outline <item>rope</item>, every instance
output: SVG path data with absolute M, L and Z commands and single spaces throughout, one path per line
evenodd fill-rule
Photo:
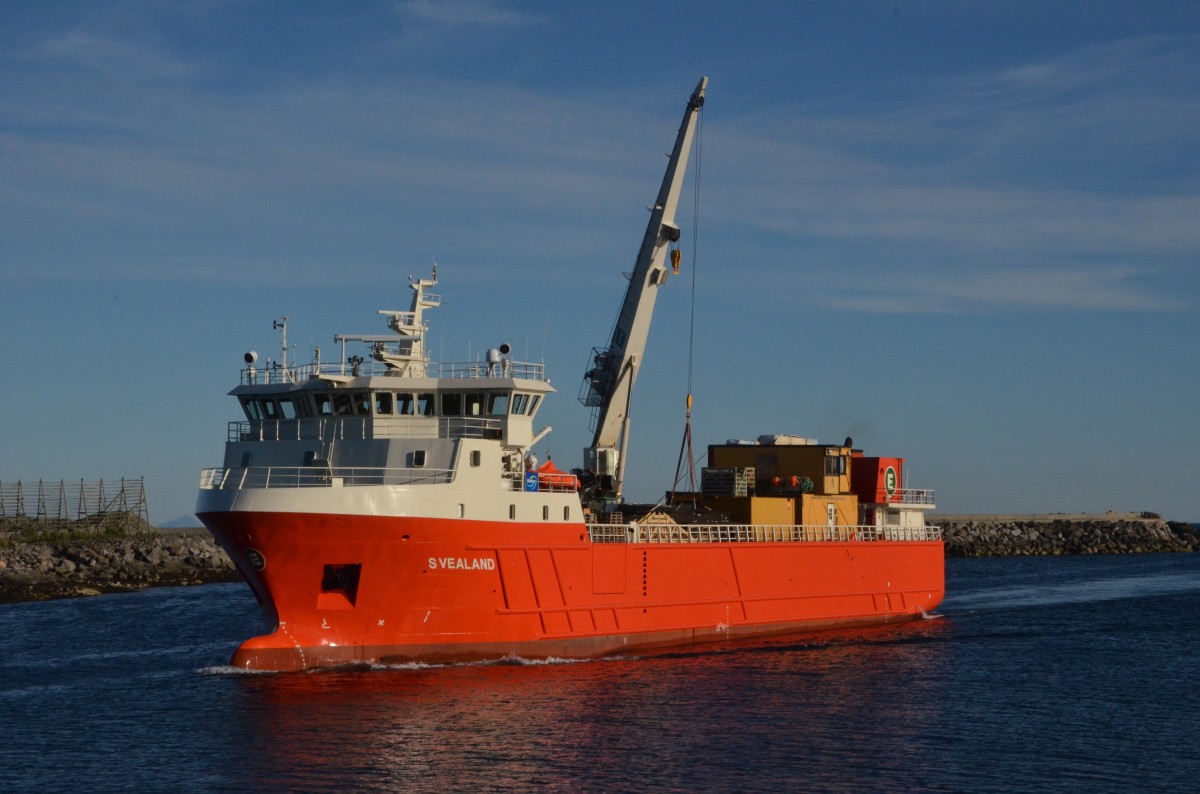
M 698 267 L 698 243 L 703 127 L 703 110 L 697 118 L 697 128 L 694 146 L 695 166 L 692 236 L 691 298 L 689 324 L 687 367 L 687 391 L 685 428 L 677 464 L 672 493 L 679 484 L 682 478 L 681 472 L 686 453 L 688 490 L 694 494 L 697 490 L 695 471 L 695 459 L 692 446 L 691 417 L 693 398 L 694 349 L 696 293 L 696 274 Z

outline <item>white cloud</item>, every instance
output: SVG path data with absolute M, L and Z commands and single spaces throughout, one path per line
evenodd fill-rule
M 718 205 L 723 221 L 744 229 L 774 273 L 787 273 L 801 262 L 825 303 L 852 310 L 902 312 L 985 310 L 1160 311 L 1195 309 L 1200 301 L 1190 274 L 1200 256 L 1199 150 L 1195 143 L 1200 107 L 1190 86 L 1200 80 L 1197 39 L 1165 36 L 1088 47 L 1053 60 L 927 84 L 886 106 L 792 108 L 784 118 L 710 127 L 707 184 L 719 193 L 706 206 Z M 846 272 L 866 274 L 862 280 L 846 281 Z
M 163 49 L 130 39 L 124 39 L 101 33 L 78 29 L 56 35 L 36 43 L 23 51 L 13 54 L 14 59 L 29 62 L 42 62 L 50 68 L 65 66 L 94 72 L 110 79 L 115 78 L 154 81 L 164 81 L 191 77 L 197 73 L 196 66 Z
M 1001 268 L 978 272 L 923 273 L 912 276 L 875 276 L 870 281 L 855 279 L 818 288 L 827 304 L 836 308 L 856 311 L 888 313 L 968 313 L 1010 311 L 1177 311 L 1197 308 L 1186 300 L 1176 297 L 1154 294 L 1138 283 L 1146 274 L 1143 269 L 1127 266 L 1049 267 L 1045 269 Z
M 532 24 L 544 21 L 544 16 L 515 10 L 493 0 L 405 0 L 397 4 L 396 8 L 403 15 L 428 23 L 454 26 L 465 25 L 483 27 L 510 26 Z
M 33 78 L 0 72 L 8 125 L 0 134 L 6 178 L 0 187 L 1 227 L 23 235 L 36 221 L 48 224 L 41 235 L 68 239 L 73 226 L 103 225 L 117 232 L 153 229 L 160 235 L 200 228 L 267 246 L 275 237 L 324 231 L 352 237 L 360 223 L 374 235 L 393 230 L 363 217 L 390 212 L 403 229 L 407 216 L 445 218 L 461 247 L 562 249 L 567 238 L 575 252 L 599 249 L 605 229 L 595 218 L 643 187 L 648 201 L 659 161 L 642 155 L 664 149 L 673 130 L 675 104 L 652 119 L 638 118 L 621 99 L 621 88 L 566 97 L 522 86 L 399 76 L 326 75 L 290 80 L 250 95 L 197 88 L 190 79 L 203 69 L 152 43 L 77 30 L 32 45 L 20 58 L 45 65 Z M 865 284 L 825 285 L 828 303 L 868 311 L 953 311 L 963 307 L 1169 310 L 1196 303 L 1187 290 L 1159 294 L 1146 273 L 1164 274 L 1200 257 L 1200 195 L 1184 161 L 1167 177 L 1149 173 L 1128 152 L 1183 148 L 1195 158 L 1194 129 L 1200 125 L 1200 105 L 1186 88 L 1200 76 L 1188 39 L 1143 39 L 1081 50 L 1053 60 L 945 81 L 884 107 L 790 107 L 780 119 L 732 118 L 710 108 L 704 208 L 763 244 L 765 268 L 780 267 L 799 250 L 819 259 L 852 244 L 860 254 L 852 269 L 869 274 Z M 527 24 L 541 19 L 488 1 L 440 4 L 415 0 L 397 8 L 411 19 L 482 26 Z M 254 278 L 253 267 L 222 267 L 211 250 L 190 253 L 212 277 Z M 906 275 L 885 294 L 851 300 L 847 287 L 862 292 L 893 269 Z M 1136 91 L 1145 68 L 1163 77 L 1152 91 Z

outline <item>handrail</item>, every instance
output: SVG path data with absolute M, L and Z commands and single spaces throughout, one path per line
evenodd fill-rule
M 686 543 L 773 542 L 857 542 L 894 541 L 936 541 L 942 538 L 940 527 L 933 525 L 912 527 L 861 525 L 852 526 L 804 525 L 757 525 L 723 524 L 686 525 L 674 524 L 634 524 L 588 524 L 587 529 L 593 543 Z
M 439 438 L 501 438 L 503 424 L 501 419 L 484 417 L 439 417 Z
M 232 489 L 236 490 L 253 489 L 318 487 L 341 487 L 426 484 L 443 484 L 453 482 L 454 470 L 426 468 L 339 467 L 260 467 L 224 469 L 211 468 L 201 471 L 200 490 Z
M 256 441 L 318 440 L 356 438 L 502 438 L 503 419 L 496 417 L 354 416 L 324 416 L 317 418 L 306 418 L 250 421 L 242 420 L 230 421 L 227 426 L 227 442 Z
M 497 378 L 510 378 L 539 381 L 547 381 L 544 363 L 506 361 L 494 364 L 481 361 L 459 362 L 425 362 L 423 377 L 436 378 L 463 378 L 474 379 Z M 345 366 L 339 362 L 315 362 L 303 365 L 283 367 L 276 364 L 269 367 L 252 369 L 246 368 L 240 371 L 240 385 L 278 385 L 303 382 L 324 375 L 346 377 Z M 407 377 L 381 363 L 373 361 L 363 361 L 351 374 L 358 377 L 373 376 Z
M 930 489 L 902 489 L 894 492 L 887 500 L 887 504 L 901 504 L 932 505 L 935 503 L 934 496 L 934 491 Z

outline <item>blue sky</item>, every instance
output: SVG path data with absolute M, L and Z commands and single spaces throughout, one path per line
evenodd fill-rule
M 333 333 L 384 331 L 375 310 L 407 308 L 406 279 L 437 260 L 445 306 L 431 315 L 431 347 L 439 358 L 462 361 L 506 340 L 521 358 L 544 360 L 558 392 L 540 417 L 555 430 L 537 451 L 573 467 L 589 439 L 587 411 L 575 400 L 590 349 L 606 341 L 686 99 L 701 75 L 710 77 L 699 162 L 694 159 L 680 212 L 686 269 L 662 294 L 634 403 L 630 496 L 653 500 L 671 483 L 684 422 L 690 312 L 695 311 L 693 434 L 698 445 L 768 433 L 797 433 L 908 458 L 909 486 L 936 489 L 941 512 L 1157 511 L 1172 519 L 1200 520 L 1200 9 L 1197 3 L 1054 2 L 566 3 L 414 0 L 388 3 L 3 3 L 0 18 L 0 361 L 5 373 L 0 481 L 146 476 L 152 520 L 162 522 L 192 511 L 199 469 L 219 464 L 242 352 L 278 353 L 271 321 L 284 314 L 302 360 L 314 344 L 333 354 Z

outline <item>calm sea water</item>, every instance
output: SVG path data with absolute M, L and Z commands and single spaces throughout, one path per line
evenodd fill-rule
M 530 789 L 610 791 L 1195 791 L 1200 775 L 1200 554 L 947 561 L 948 596 L 936 618 L 904 626 L 814 634 L 691 651 L 573 663 L 462 665 L 280 675 L 238 673 L 224 666 L 236 643 L 265 629 L 250 591 L 241 584 L 164 589 L 75 600 L 0 606 L 0 788 L 7 790 L 454 790 Z

